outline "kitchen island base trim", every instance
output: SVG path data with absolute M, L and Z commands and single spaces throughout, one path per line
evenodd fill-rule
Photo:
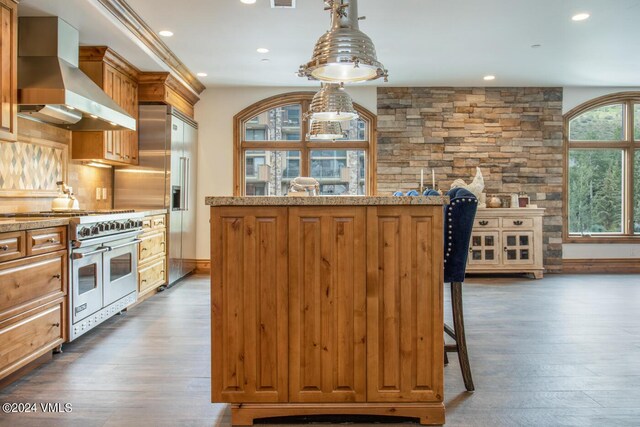
M 339 404 L 335 403 L 329 404 L 235 404 L 231 405 L 232 413 L 232 426 L 246 426 L 253 425 L 255 419 L 289 416 L 324 415 L 359 415 L 388 416 L 414 418 L 418 418 L 421 425 L 440 425 L 445 423 L 445 412 L 443 404 L 428 403 L 398 404 L 357 403 Z

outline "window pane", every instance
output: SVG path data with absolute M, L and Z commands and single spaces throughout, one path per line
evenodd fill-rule
M 327 195 L 364 195 L 366 174 L 365 169 L 365 154 L 363 150 L 313 150 L 311 153 L 311 176 L 319 181 L 320 185 L 320 193 Z
M 620 233 L 622 229 L 622 214 L 623 210 L 622 191 L 622 164 L 623 154 L 622 150 L 570 150 L 569 157 L 569 232 L 573 234 L 610 233 Z
M 359 118 L 345 123 L 341 123 L 342 129 L 346 136 L 335 141 L 344 141 L 348 140 L 353 141 L 360 141 L 367 140 L 367 126 L 365 121 Z
M 269 110 L 249 120 L 245 124 L 245 141 L 279 141 L 292 140 L 297 141 L 301 140 L 301 105 L 290 105 Z
M 634 174 L 634 202 L 634 231 L 636 234 L 640 234 L 640 151 L 635 151 Z
M 600 107 L 590 110 L 571 120 L 569 124 L 569 138 L 573 141 L 619 141 L 624 139 L 623 128 L 623 104 Z
M 640 141 L 640 104 L 635 104 L 634 107 L 634 138 L 636 141 Z
M 252 196 L 268 195 L 275 196 L 286 195 L 292 179 L 300 175 L 300 151 L 278 151 L 256 150 L 250 150 L 245 152 L 245 195 Z

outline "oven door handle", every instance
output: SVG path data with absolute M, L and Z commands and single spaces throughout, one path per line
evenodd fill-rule
M 71 258 L 75 260 L 82 259 L 86 257 L 101 253 L 107 252 L 108 251 L 112 249 L 108 247 L 101 247 L 97 249 L 98 250 L 83 253 L 81 252 L 73 252 L 71 256 Z
M 141 243 L 143 241 L 140 239 L 134 239 L 133 241 L 129 242 L 119 245 L 115 246 L 111 246 L 109 247 L 109 251 L 122 248 L 128 246 L 135 244 Z

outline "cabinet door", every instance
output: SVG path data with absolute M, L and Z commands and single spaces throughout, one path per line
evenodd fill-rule
M 503 253 L 502 259 L 504 265 L 532 265 L 535 263 L 534 256 L 534 251 L 533 232 L 529 231 L 503 231 L 502 235 Z
M 220 267 L 212 269 L 212 288 L 211 297 L 212 319 L 212 401 L 233 403 L 268 402 L 286 402 L 288 378 L 287 365 L 288 334 L 287 323 L 287 253 L 286 230 L 287 213 L 286 208 L 226 208 L 212 208 L 211 231 L 212 264 Z
M 443 398 L 443 281 L 443 219 L 441 206 L 368 207 L 367 216 L 367 257 L 368 261 L 367 298 L 367 402 L 441 402 Z
M 326 208 L 303 207 L 289 209 L 290 284 L 289 291 L 290 317 L 289 322 L 290 351 L 289 355 L 290 373 L 290 402 L 364 402 L 366 397 L 366 256 L 366 244 L 365 240 L 366 212 L 364 207 L 342 207 Z
M 116 153 L 115 143 L 114 138 L 114 132 L 110 131 L 104 133 L 104 155 L 105 159 L 109 160 L 120 161 L 119 157 Z M 114 85 L 118 82 L 114 82 L 114 74 L 111 68 L 105 65 L 104 70 L 104 80 L 103 89 L 107 95 L 114 99 L 115 90 Z
M 468 266 L 475 266 L 499 265 L 501 252 L 500 243 L 500 233 L 497 231 L 475 231 L 472 232 L 468 260 Z
M 0 139 L 6 141 L 17 141 L 17 5 L 15 1 L 11 0 L 0 0 L 0 111 Z

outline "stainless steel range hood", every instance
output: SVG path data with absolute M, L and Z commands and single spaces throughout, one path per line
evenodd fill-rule
M 78 68 L 79 34 L 77 30 L 59 17 L 20 17 L 19 22 L 18 53 L 18 111 L 20 115 L 32 118 L 71 130 L 92 131 L 136 129 L 136 121 L 87 76 Z

